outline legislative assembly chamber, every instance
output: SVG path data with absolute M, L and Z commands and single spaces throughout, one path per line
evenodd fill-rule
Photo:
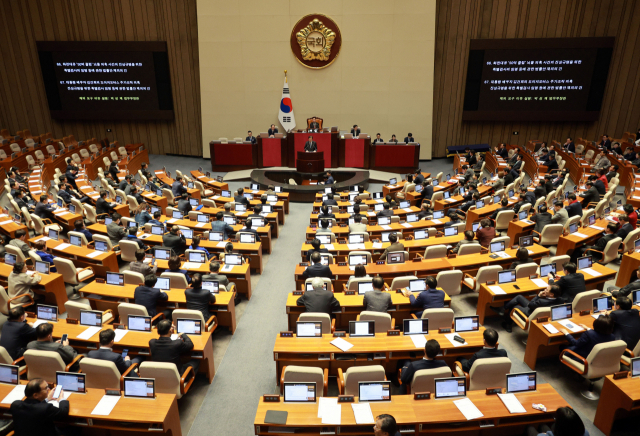
M 0 436 L 272 435 L 425 436 L 640 436 L 640 118 L 640 2 L 625 0 L 368 0 L 29 0 L 1 1 L 0 90 Z

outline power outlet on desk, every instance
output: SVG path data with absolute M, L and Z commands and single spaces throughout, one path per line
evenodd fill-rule
M 346 295 L 355 295 L 355 290 L 348 290 L 343 293 Z
M 400 330 L 388 330 L 387 333 L 388 336 L 399 336 L 400 334 Z
M 338 398 L 338 403 L 352 403 L 355 401 L 353 395 L 340 395 Z
M 303 295 L 303 291 L 301 290 L 296 290 L 291 293 L 294 295 Z
M 346 337 L 346 332 L 342 331 L 336 331 L 333 333 L 333 337 Z
M 293 337 L 293 332 L 291 331 L 284 331 L 280 332 L 280 337 Z

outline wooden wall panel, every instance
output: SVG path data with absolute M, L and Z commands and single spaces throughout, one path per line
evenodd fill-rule
M 446 155 L 446 146 L 482 143 L 496 144 L 506 142 L 524 145 L 528 139 L 555 140 L 565 141 L 566 136 L 594 139 L 605 132 L 618 139 L 626 131 L 635 132 L 640 125 L 640 62 L 640 29 L 637 18 L 640 14 L 640 2 L 632 0 L 437 0 L 437 7 L 433 126 L 433 157 L 440 157 Z M 592 122 L 462 122 L 462 113 L 470 39 L 492 38 L 602 37 L 613 36 L 617 38 L 599 121 Z M 511 135 L 513 131 L 520 131 L 518 136 Z
M 0 27 L 0 127 L 9 129 L 12 133 L 27 128 L 34 134 L 50 132 L 57 138 L 72 134 L 79 140 L 95 137 L 117 139 L 121 144 L 143 142 L 149 147 L 150 153 L 161 154 L 202 155 L 202 141 L 197 17 L 195 0 L 3 0 L 0 4 L 0 15 L 10 24 Z M 85 121 L 81 122 L 52 120 L 50 116 L 35 43 L 37 41 L 167 41 L 175 117 L 173 121 L 142 122 L 138 121 Z M 111 128 L 113 133 L 106 133 L 106 128 Z

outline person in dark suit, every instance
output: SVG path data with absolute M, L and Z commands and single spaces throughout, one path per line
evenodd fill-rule
M 321 264 L 321 257 L 319 252 L 313 252 L 310 257 L 312 263 L 313 264 L 306 268 L 302 275 L 304 279 L 316 277 L 322 277 L 330 279 L 333 279 L 333 275 L 329 266 Z
M 335 218 L 335 214 L 329 212 L 329 206 L 325 205 L 321 206 L 320 211 L 318 214 L 318 222 L 321 223 L 322 219 L 326 219 Z
M 37 339 L 35 330 L 32 325 L 27 323 L 25 309 L 21 306 L 13 307 L 9 312 L 8 321 L 2 326 L 2 334 L 0 337 L 0 346 L 5 348 L 14 361 L 22 356 L 28 343 Z
M 549 286 L 554 284 L 560 287 L 562 300 L 566 303 L 571 303 L 579 293 L 586 291 L 586 287 L 583 273 L 577 273 L 577 268 L 575 263 L 571 262 L 568 262 L 563 265 L 565 275 L 556 280 L 555 276 L 550 273 L 549 272 L 548 279 Z
M 131 175 L 126 175 L 124 179 L 119 183 L 118 189 L 122 190 L 123 191 L 128 195 L 130 191 L 131 187 Z
M 119 183 L 119 178 L 118 173 L 119 175 L 119 170 L 118 163 L 115 161 L 111 161 L 110 165 L 108 169 L 108 173 L 109 175 L 115 183 Z
M 549 173 L 556 172 L 558 169 L 558 161 L 554 158 L 547 161 L 546 162 L 547 172 Z
M 605 230 L 605 234 L 596 241 L 595 245 L 587 245 L 575 249 L 571 256 L 572 262 L 577 262 L 577 259 L 585 255 L 591 255 L 594 261 L 602 260 L 602 256 L 599 252 L 603 252 L 608 242 L 618 237 L 616 233 L 618 229 L 616 222 L 609 222 Z M 590 248 L 592 250 L 587 252 Z
M 303 295 L 297 299 L 296 304 L 298 306 L 305 306 L 306 312 L 323 313 L 331 315 L 332 312 L 339 311 L 341 306 L 330 289 L 324 290 L 324 281 L 318 277 L 312 280 L 313 291 L 305 291 Z M 314 256 L 318 256 L 319 259 L 319 254 L 315 253 Z
M 169 272 L 184 275 L 186 280 L 189 285 L 192 279 L 189 275 L 187 270 L 181 269 L 181 262 L 180 258 L 176 255 L 172 255 L 167 262 L 168 266 L 168 270 L 165 272 Z
M 410 385 L 416 372 L 425 369 L 433 369 L 448 366 L 444 360 L 436 360 L 436 358 L 440 353 L 440 346 L 437 340 L 431 339 L 425 343 L 425 356 L 420 360 L 411 362 L 407 361 L 400 371 L 400 380 L 405 387 Z M 406 389 L 402 392 L 406 394 Z
M 77 169 L 70 169 L 72 170 L 65 172 L 65 176 L 67 179 L 67 183 L 68 183 L 74 188 L 72 189 L 78 190 L 78 185 L 77 187 L 76 181 Z
M 62 431 L 55 426 L 55 422 L 65 421 L 69 414 L 69 400 L 60 399 L 57 407 L 52 403 L 53 399 L 54 389 L 50 389 L 48 383 L 44 379 L 38 378 L 34 378 L 28 382 L 24 392 L 26 399 L 14 401 L 10 407 L 10 413 L 13 419 L 13 425 L 16 436 L 56 436 L 67 433 Z M 59 399 L 64 394 L 61 390 Z
M 389 239 L 390 245 L 385 248 L 384 252 L 380 256 L 379 260 L 386 260 L 389 253 L 394 252 L 401 251 L 405 251 L 404 245 L 400 242 L 398 242 L 398 235 L 395 231 L 389 234 Z
M 621 238 L 623 242 L 630 232 L 634 230 L 634 228 L 629 222 L 629 218 L 626 214 L 622 214 L 617 217 L 621 226 L 617 232 L 616 231 L 616 236 Z
M 305 144 L 304 149 L 305 152 L 316 152 L 317 150 L 317 143 L 314 141 L 312 136 L 310 136 L 309 135 L 308 140 Z
M 242 204 L 246 206 L 249 206 L 249 201 L 244 195 L 244 189 L 242 188 L 238 188 L 236 197 L 235 195 L 234 198 L 234 202 Z
M 581 194 L 582 200 L 582 207 L 583 209 L 588 207 L 589 203 L 598 203 L 600 200 L 600 194 L 595 186 L 593 181 L 589 180 L 586 183 L 587 190 Z
M 191 287 L 185 290 L 186 304 L 188 310 L 196 310 L 202 313 L 205 323 L 212 315 L 209 310 L 209 305 L 216 303 L 216 298 L 215 294 L 210 292 L 206 289 L 202 289 L 202 275 L 199 273 L 195 273 L 192 279 Z
M 600 147 L 607 150 L 611 150 L 611 141 L 608 135 L 606 134 L 604 134 L 600 143 L 599 142 L 599 147 Z
M 31 206 L 25 202 L 23 198 L 24 194 L 25 193 L 21 190 L 17 190 L 13 196 L 16 203 L 20 209 L 25 208 L 31 211 L 33 211 L 33 206 Z
M 637 158 L 636 153 L 634 147 L 627 147 L 623 156 L 625 160 L 632 161 Z
M 383 205 L 383 210 L 379 211 L 376 215 L 376 217 L 390 217 L 394 215 L 393 211 L 391 210 L 391 206 L 389 202 L 384 202 Z
M 626 285 L 618 290 L 611 291 L 611 293 L 614 298 L 619 298 L 622 296 L 626 297 L 634 291 L 640 290 L 640 268 L 638 268 L 635 275 L 632 272 L 630 282 Z M 611 286 L 608 288 L 611 289 Z
M 314 238 L 311 242 L 311 244 L 312 248 L 308 250 L 306 258 L 307 262 L 309 262 L 313 253 L 329 253 L 329 250 L 326 248 L 320 248 L 321 246 L 321 241 L 316 238 Z
M 172 185 L 171 188 L 174 198 L 179 198 L 183 193 L 187 193 L 188 192 L 187 188 L 185 188 L 183 179 L 181 176 L 177 176 L 176 179 Z
M 384 141 L 381 137 L 381 134 L 379 133 L 377 133 L 375 138 L 372 143 L 374 145 L 380 143 L 380 144 L 384 143 Z
M 181 356 L 190 353 L 194 346 L 187 334 L 183 333 L 175 340 L 171 340 L 171 334 L 175 331 L 170 319 L 163 319 L 158 324 L 157 330 L 160 337 L 149 341 L 149 345 L 151 350 L 151 361 L 174 363 L 180 375 L 183 375 L 191 366 L 195 376 L 198 371 L 200 360 L 196 359 L 192 359 L 183 365 L 181 361 Z
M 332 172 L 328 170 L 326 173 L 326 176 L 325 185 L 331 185 L 335 183 L 335 180 L 333 176 L 332 177 Z
M 140 205 L 145 202 L 146 202 L 144 198 L 140 193 L 140 191 L 137 186 L 133 185 L 132 184 L 129 195 L 135 198 L 138 203 L 138 205 Z
M 477 158 L 475 153 L 473 152 L 468 148 L 464 150 L 466 154 L 465 159 L 470 168 L 477 164 Z
M 153 317 L 157 315 L 157 309 L 158 303 L 160 303 L 168 301 L 168 294 L 154 287 L 157 282 L 157 278 L 155 274 L 149 274 L 145 276 L 144 284 L 135 288 L 134 293 L 134 304 L 143 305 L 147 310 L 149 316 Z M 168 310 L 164 312 L 165 316 L 170 315 L 171 312 Z
M 108 329 L 100 332 L 99 336 L 100 344 L 100 348 L 96 350 L 92 350 L 88 352 L 87 357 L 91 358 L 113 362 L 121 375 L 127 371 L 131 365 L 135 363 L 140 364 L 143 360 L 143 358 L 138 356 L 131 359 L 128 355 L 123 358 L 121 353 L 112 352 L 116 335 L 114 329 Z M 136 376 L 135 370 L 134 370 L 128 374 L 129 377 Z
M 413 139 L 412 133 L 408 133 L 407 135 L 408 136 L 404 138 L 404 142 L 407 144 L 409 143 L 413 143 L 414 141 L 414 137 Z
M 506 350 L 500 349 L 497 348 L 498 340 L 499 336 L 497 331 L 491 328 L 487 328 L 483 333 L 484 345 L 483 349 L 477 352 L 469 359 L 463 358 L 459 360 L 460 365 L 465 373 L 469 373 L 475 361 L 479 359 L 499 357 L 507 357 L 507 354 Z
M 561 297 L 561 291 L 559 285 L 550 285 L 530 301 L 522 295 L 518 295 L 509 301 L 502 307 L 496 307 L 490 306 L 490 308 L 505 318 L 501 325 L 507 332 L 511 333 L 513 322 L 510 316 L 513 309 L 518 308 L 527 317 L 539 307 L 548 307 L 564 303 Z
M 539 211 L 535 211 L 532 207 L 533 214 L 530 218 L 530 220 L 536 223 L 534 227 L 534 231 L 540 234 L 546 225 L 552 224 L 552 220 L 553 216 L 547 211 L 547 206 L 544 204 L 542 204 Z
M 515 271 L 516 267 L 522 265 L 534 262 L 534 261 L 529 255 L 528 249 L 524 247 L 519 247 L 516 253 L 516 260 L 511 263 L 510 267 L 508 268 Z
M 582 204 L 578 201 L 575 193 L 571 192 L 568 197 L 569 204 L 565 208 L 568 214 L 569 218 L 575 216 L 582 216 L 583 212 L 582 211 Z
M 128 231 L 128 235 L 123 240 L 137 243 L 139 249 L 140 249 L 144 250 L 146 247 L 143 241 L 137 238 L 138 227 L 129 227 Z
M 239 232 L 247 233 L 251 233 L 255 235 L 255 238 L 256 242 L 260 242 L 261 240 L 257 230 L 252 228 L 252 222 L 249 218 L 245 221 L 245 225 L 243 229 L 239 230 Z
M 96 214 L 98 215 L 105 214 L 109 214 L 113 213 L 116 205 L 115 203 L 110 203 L 106 201 L 107 194 L 107 190 L 100 190 L 100 196 L 96 203 Z
M 315 118 L 310 122 L 309 126 L 309 129 L 314 130 L 316 130 L 320 129 L 320 126 L 316 119 Z
M 545 183 L 544 179 L 538 180 L 538 184 L 533 191 L 536 199 L 537 200 L 538 198 L 546 196 L 546 192 Z M 533 205 L 535 203 L 532 203 L 532 207 Z
M 564 328 L 559 329 L 565 336 L 570 345 L 567 349 L 575 353 L 584 358 L 588 356 L 594 347 L 599 344 L 616 340 L 613 334 L 614 323 L 609 315 L 602 315 L 593 322 L 593 330 L 584 325 L 579 325 L 586 330 L 577 341 L 569 331 Z M 565 356 L 573 359 L 579 361 L 570 354 L 566 354 Z
M 491 215 L 491 219 L 495 221 L 500 211 L 514 210 L 509 205 L 509 201 L 507 197 L 503 197 L 500 203 L 501 207 L 495 210 L 493 214 Z
M 268 130 L 268 136 L 271 137 L 278 133 L 279 133 L 278 128 L 273 124 L 272 123 L 270 127 Z
M 633 350 L 640 339 L 640 314 L 638 309 L 632 308 L 632 300 L 625 296 L 620 296 L 616 299 L 615 310 L 610 312 L 609 314 L 614 324 L 614 328 L 613 332 L 616 338 L 625 341 L 628 349 Z
M 163 235 L 163 246 L 172 249 L 174 253 L 178 256 L 184 254 L 187 247 L 186 239 L 182 233 L 177 225 L 174 225 L 169 232 Z
M 420 202 L 421 204 L 427 201 L 431 202 L 430 201 L 432 198 L 434 192 L 434 188 L 429 180 L 424 180 L 422 184 L 423 188 Z
M 247 133 L 247 137 L 245 138 L 245 142 L 250 142 L 254 144 L 258 141 L 257 140 L 253 135 L 251 131 L 248 131 Z
M 223 239 L 226 240 L 233 234 L 236 232 L 228 223 L 224 221 L 224 212 L 220 211 L 216 213 L 216 220 L 211 222 L 211 231 L 218 232 L 223 232 Z
M 55 221 L 53 214 L 53 207 L 48 204 L 48 199 L 47 195 L 41 195 L 39 201 L 36 205 L 33 214 L 34 214 L 43 219 L 49 219 Z
M 351 130 L 351 132 L 350 132 L 353 136 L 353 138 L 355 138 L 359 136 L 361 132 L 361 131 L 357 124 L 355 124 Z
M 417 298 L 414 296 L 412 292 L 407 289 L 403 289 L 402 292 L 404 296 L 409 298 L 412 307 L 419 307 L 423 309 L 415 313 L 416 318 L 421 318 L 424 311 L 431 308 L 444 308 L 444 303 L 445 295 L 444 291 L 436 289 L 437 287 L 437 282 L 435 276 L 426 276 L 426 282 L 427 290 L 420 292 Z
M 504 144 L 499 144 L 501 145 L 497 146 L 495 150 L 497 155 L 498 155 L 504 159 L 507 159 L 508 157 L 508 151 L 505 146 Z
M 425 180 L 424 176 L 423 176 L 420 168 L 418 168 L 414 173 L 414 182 L 416 185 L 423 184 L 423 183 Z
M 226 275 L 219 274 L 220 268 L 220 262 L 216 261 L 212 261 L 209 265 L 210 274 L 202 275 L 202 281 L 218 281 L 219 285 L 225 286 L 226 290 L 230 291 L 232 287 L 235 287 L 235 283 L 230 281 Z M 232 244 L 228 242 L 227 246 L 231 244 L 232 249 Z
M 328 193 L 327 195 L 327 199 L 322 202 L 322 206 L 338 206 L 338 202 L 334 199 L 334 194 L 332 193 Z
M 189 197 L 188 194 L 184 193 L 179 197 L 178 204 L 178 210 L 184 214 L 186 216 L 193 208 L 190 203 Z
M 612 178 L 615 177 L 619 169 L 619 166 L 614 164 L 615 165 L 610 166 L 605 176 L 606 176 L 608 183 L 610 183 Z
M 571 137 L 567 137 L 565 144 L 563 144 L 563 146 L 568 152 L 575 153 L 575 145 Z

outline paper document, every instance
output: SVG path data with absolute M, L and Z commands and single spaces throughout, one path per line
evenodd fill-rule
M 559 331 L 556 327 L 551 324 L 543 324 L 543 326 L 548 332 L 552 334 L 556 334 L 560 332 Z
M 111 412 L 121 397 L 114 395 L 104 395 L 96 406 L 91 413 L 93 415 L 97 415 L 108 416 Z
M 432 219 L 431 221 L 433 222 L 431 223 L 440 224 L 443 222 L 441 220 L 437 219 Z
M 94 327 L 90 327 L 86 329 L 86 330 L 79 334 L 77 336 L 78 339 L 88 340 L 89 339 L 101 330 L 101 327 L 96 326 Z
M 104 253 L 100 251 L 93 251 L 93 252 L 86 255 L 86 257 L 93 258 L 97 257 L 102 254 Z
M 233 269 L 233 265 L 224 265 L 221 269 L 221 271 L 226 272 L 231 272 Z
M 172 341 L 178 339 L 180 335 L 178 334 L 171 334 L 171 339 Z
M 341 404 L 331 405 L 327 406 L 323 412 L 322 420 L 322 424 L 335 425 L 341 425 Z
M 592 276 L 601 276 L 602 274 L 592 268 L 585 268 L 580 271 L 585 272 L 591 275 Z
M 371 211 L 368 211 L 367 214 L 369 216 L 375 216 L 375 212 Z
M 378 199 L 374 201 L 379 204 L 385 203 L 384 202 L 384 200 L 382 199 Z
M 67 243 L 62 243 L 64 244 L 61 244 L 56 247 L 55 248 L 59 250 L 64 250 L 69 247 L 71 246 L 71 245 Z
M 38 325 L 43 324 L 49 322 L 48 320 L 38 319 L 33 324 L 33 328 L 36 328 Z
M 591 225 L 588 227 L 601 231 L 605 230 L 603 229 L 605 228 L 594 225 Z
M 575 236 L 576 236 L 580 238 L 587 238 L 588 236 L 588 235 L 580 233 L 581 232 L 574 232 L 570 235 Z
M 365 250 L 365 244 L 347 244 L 349 250 Z
M 354 415 L 355 420 L 357 425 L 365 424 L 369 424 L 367 423 L 373 424 L 375 423 L 372 411 L 369 403 L 360 403 L 356 404 L 351 402 L 351 405 Z
M 537 286 L 546 288 L 548 285 L 548 283 L 541 279 L 539 278 L 535 278 L 537 279 L 531 279 L 532 282 Z
M 11 391 L 1 402 L 1 403 L 6 404 L 10 404 L 17 400 L 21 400 L 23 399 L 25 395 L 24 394 L 26 386 L 27 385 L 16 385 Z
M 420 349 L 424 348 L 427 341 L 426 335 L 422 334 L 418 334 L 420 335 L 409 335 L 411 338 L 416 348 Z
M 500 286 L 496 285 L 492 285 L 487 287 L 495 294 L 498 295 L 506 294 L 506 290 L 505 292 Z
M 342 351 L 347 351 L 353 347 L 353 344 L 352 344 L 341 338 L 337 338 L 330 342 L 330 343 L 338 348 Z
M 324 247 L 329 250 L 334 250 L 334 245 L 330 243 L 331 244 L 324 244 Z
M 410 228 L 414 226 L 410 223 L 405 223 L 407 222 L 401 224 L 401 225 L 406 228 Z
M 322 418 L 325 411 L 331 407 L 337 405 L 338 405 L 337 400 L 337 398 L 322 397 L 318 397 L 318 418 Z
M 375 243 L 372 243 L 372 248 L 375 249 L 382 249 L 382 243 L 377 242 L 373 242 Z
M 526 413 L 526 410 L 514 394 L 511 393 L 507 394 L 497 394 L 511 414 L 518 413 Z
M 218 248 L 225 248 L 225 247 L 227 243 L 226 241 L 221 241 L 215 246 Z
M 0 222 L 0 225 L 5 225 L 9 224 L 13 222 L 12 220 L 5 220 L 7 221 Z
M 465 340 L 464 344 L 454 340 L 453 337 L 456 336 L 457 333 L 448 333 L 450 334 L 445 334 L 445 336 L 455 348 L 460 346 L 467 345 L 469 344 Z
M 122 329 L 116 329 L 114 330 L 115 334 L 115 338 L 114 340 L 116 343 L 120 341 L 128 332 L 128 330 Z
M 507 253 L 503 251 L 499 251 L 499 252 L 492 253 L 495 254 L 502 258 L 507 259 L 513 257 Z
M 525 219 L 521 220 L 521 221 L 527 224 L 534 224 L 533 222 L 527 219 Z
M 477 419 L 484 416 L 475 405 L 468 397 L 463 399 L 454 401 L 453 402 L 456 406 L 465 417 L 468 420 Z
M 201 223 L 197 223 L 196 226 L 197 228 L 201 228 L 208 224 L 209 223 L 199 222 Z
M 560 324 L 571 331 L 572 332 L 579 332 L 584 330 L 584 329 L 569 319 L 562 319 L 564 320 L 556 321 Z
M 201 263 L 191 262 L 185 262 L 182 266 L 182 268 L 189 270 L 190 269 L 197 269 L 202 265 Z
M 381 227 L 385 230 L 391 230 L 392 228 L 391 226 L 387 225 L 381 225 Z
M 179 219 L 171 218 L 173 219 L 169 219 L 167 222 L 171 224 L 177 222 L 178 220 Z
M 409 208 L 405 208 L 401 209 L 404 210 L 406 212 L 411 212 L 414 210 L 410 207 Z

